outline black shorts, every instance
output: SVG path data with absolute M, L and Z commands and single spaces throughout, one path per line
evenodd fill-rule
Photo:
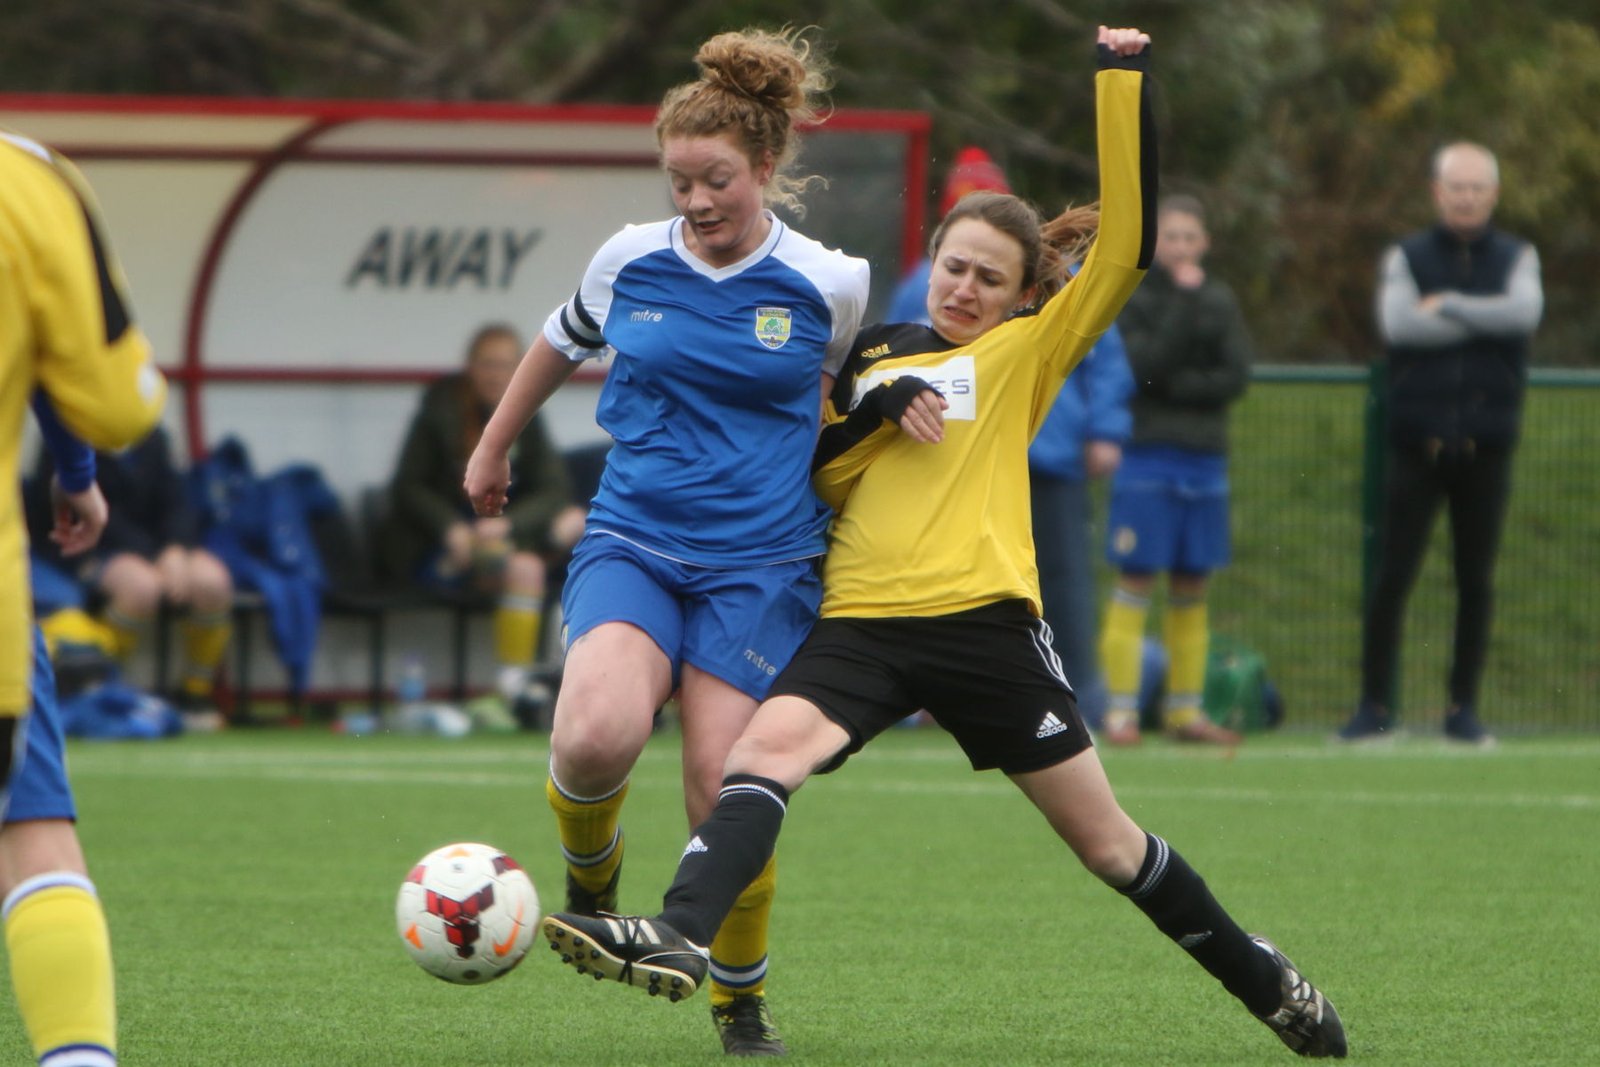
M 833 770 L 874 737 L 916 710 L 924 709 L 957 740 L 975 770 L 996 768 L 1013 775 L 1055 766 L 1088 748 L 1092 743 L 1058 659 L 1046 637 L 1049 629 L 1019 600 L 1009 600 L 950 615 L 933 617 L 829 618 L 820 620 L 794 658 L 775 680 L 768 696 L 795 695 L 812 703 L 850 734 L 851 744 L 823 772 Z

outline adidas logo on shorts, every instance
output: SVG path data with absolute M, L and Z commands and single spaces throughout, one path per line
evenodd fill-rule
M 1036 738 L 1043 739 L 1056 735 L 1069 729 L 1068 725 L 1058 718 L 1054 712 L 1047 712 L 1040 724 L 1036 734 Z

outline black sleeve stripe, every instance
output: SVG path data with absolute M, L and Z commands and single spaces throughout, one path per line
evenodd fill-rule
M 596 340 L 591 340 L 587 332 L 579 332 L 573 325 L 568 315 L 568 311 L 573 307 L 569 304 L 561 312 L 561 323 L 564 331 L 571 340 L 579 346 L 587 349 L 596 350 L 603 348 L 606 343 L 603 338 Z M 577 309 L 582 319 L 581 309 Z
M 598 334 L 602 333 L 601 327 L 592 317 L 584 306 L 581 297 L 581 292 L 576 292 L 569 306 L 576 312 L 580 323 L 586 327 L 591 333 Z
M 1158 139 L 1156 134 L 1149 77 L 1147 73 L 1141 80 L 1140 109 L 1139 119 L 1140 131 L 1140 183 L 1142 198 L 1141 242 L 1137 262 L 1138 269 L 1148 270 L 1152 262 L 1157 233 L 1157 208 L 1159 185 Z
M 24 721 L 21 717 L 0 717 L 0 798 L 6 794 L 12 784 L 11 780 L 12 772 L 16 765 L 15 750 L 24 736 L 19 727 Z
M 84 217 L 90 239 L 96 266 L 106 343 L 112 344 L 122 337 L 131 325 L 131 317 L 119 291 L 111 276 L 110 265 L 104 245 L 93 215 L 85 208 Z

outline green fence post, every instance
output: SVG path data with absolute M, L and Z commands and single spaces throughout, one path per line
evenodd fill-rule
M 1363 635 L 1365 613 L 1370 602 L 1377 573 L 1386 466 L 1387 382 L 1387 362 L 1378 358 L 1369 364 L 1364 433 L 1361 502 L 1362 531 L 1361 544 Z M 1396 669 L 1385 704 L 1392 714 L 1399 710 L 1400 649 L 1395 652 Z

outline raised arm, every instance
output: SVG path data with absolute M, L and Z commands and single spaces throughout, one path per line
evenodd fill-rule
M 1146 74 L 1150 53 L 1150 38 L 1138 30 L 1101 28 L 1098 44 L 1099 68 L 1096 78 L 1097 139 L 1100 175 L 1100 220 L 1097 235 L 1081 270 L 1028 324 L 1050 366 L 1064 378 L 1113 322 L 1150 265 L 1154 252 L 1158 163 L 1152 111 Z

